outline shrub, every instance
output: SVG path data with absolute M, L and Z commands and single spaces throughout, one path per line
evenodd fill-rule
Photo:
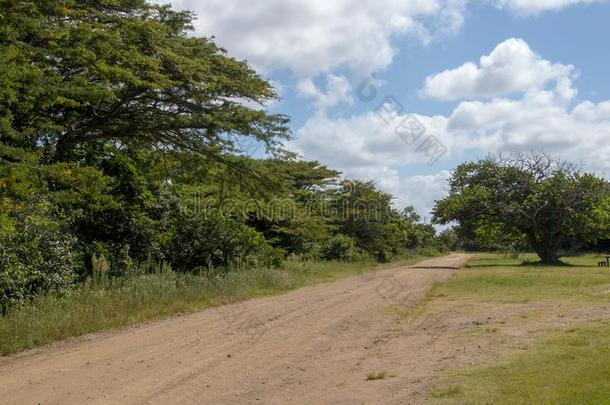
M 417 249 L 417 254 L 421 256 L 430 257 L 435 257 L 440 255 L 440 254 L 439 250 L 433 247 L 421 247 Z
M 352 262 L 364 259 L 366 255 L 364 251 L 358 247 L 354 239 L 348 236 L 342 234 L 338 234 L 329 240 L 323 248 L 322 253 L 322 258 L 326 260 L 335 260 Z
M 132 274 L 137 271 L 137 267 L 130 255 L 130 245 L 122 245 L 117 248 L 112 258 L 112 262 L 111 271 L 112 275 L 122 276 Z
M 57 223 L 45 220 L 35 220 L 30 217 L 23 222 L 15 224 L 13 232 L 0 236 L 0 300 L 0 309 L 4 312 L 12 306 L 19 305 L 36 296 L 43 293 L 65 289 L 74 283 L 79 262 L 75 248 L 75 238 L 63 233 Z
M 189 272 L 199 268 L 225 268 L 246 266 L 269 265 L 275 258 L 273 248 L 268 244 L 263 235 L 246 225 L 230 219 L 206 215 L 200 215 L 192 218 L 179 218 L 170 244 L 171 250 L 168 254 L 172 265 L 177 271 Z
M 110 266 L 104 254 L 99 254 L 94 253 L 92 256 L 91 261 L 92 275 L 97 279 L 105 277 L 110 271 Z

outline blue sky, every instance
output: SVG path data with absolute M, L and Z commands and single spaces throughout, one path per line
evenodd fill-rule
M 347 176 L 376 181 L 379 186 L 396 196 L 398 205 L 414 204 L 424 216 L 443 194 L 448 174 L 460 162 L 493 153 L 542 149 L 554 155 L 580 163 L 586 168 L 604 175 L 610 167 L 610 82 L 606 76 L 610 68 L 610 2 L 602 0 L 337 0 L 262 0 L 254 3 L 242 0 L 174 1 L 173 6 L 193 10 L 199 15 L 195 35 L 215 36 L 231 55 L 251 62 L 263 76 L 275 82 L 283 99 L 269 106 L 270 110 L 291 115 L 294 138 L 287 146 L 303 155 L 343 171 Z M 373 74 L 376 97 L 366 100 L 359 96 L 358 86 Z M 404 123 L 415 122 L 422 131 L 421 137 L 405 138 Z M 439 143 L 434 150 L 420 146 L 427 138 Z M 383 103 L 391 95 L 395 103 Z

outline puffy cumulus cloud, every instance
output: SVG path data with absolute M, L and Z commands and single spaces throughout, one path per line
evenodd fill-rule
M 455 136 L 447 132 L 447 118 L 440 116 L 431 117 L 413 114 L 407 115 L 385 110 L 376 110 L 345 118 L 330 118 L 320 113 L 311 118 L 296 133 L 295 140 L 288 145 L 307 157 L 325 162 L 349 173 L 359 170 L 371 170 L 381 167 L 385 167 L 432 163 L 468 146 L 469 140 L 468 136 Z M 421 124 L 421 129 L 417 128 Z
M 610 100 L 599 103 L 586 101 L 574 104 L 577 91 L 573 86 L 569 73 L 574 69 L 544 61 L 548 72 L 566 70 L 565 74 L 548 74 L 546 80 L 533 81 L 530 87 L 524 91 L 520 98 L 504 98 L 500 97 L 485 101 L 480 100 L 460 102 L 448 118 L 446 131 L 449 136 L 461 139 L 466 138 L 480 150 L 490 152 L 540 149 L 573 161 L 581 163 L 588 169 L 593 170 L 610 168 L 610 162 L 607 158 L 610 154 L 610 145 L 607 141 L 610 137 Z M 553 86 L 544 89 L 541 84 L 550 80 L 554 80 Z
M 473 99 L 505 95 L 540 88 L 553 81 L 561 81 L 563 85 L 569 85 L 569 81 L 574 73 L 574 66 L 555 64 L 545 60 L 531 50 L 528 44 L 523 39 L 511 38 L 501 43 L 488 55 L 480 57 L 479 65 L 469 62 L 455 69 L 445 71 L 428 77 L 421 92 L 423 96 L 439 100 Z
M 543 80 L 531 81 L 531 87 L 522 91 L 518 97 L 496 97 L 491 99 L 464 101 L 458 104 L 448 117 L 398 113 L 399 109 L 386 107 L 345 118 L 329 118 L 323 113 L 318 113 L 296 132 L 296 138 L 290 145 L 307 158 L 315 159 L 344 171 L 349 176 L 374 180 L 384 189 L 404 201 L 410 202 L 418 208 L 423 215 L 427 215 L 435 200 L 441 197 L 448 173 L 444 172 L 436 175 L 408 177 L 402 175 L 412 164 L 424 164 L 430 159 L 426 150 L 418 146 L 426 136 L 433 136 L 447 149 L 440 159 L 455 159 L 458 154 L 470 150 L 479 154 L 540 149 L 559 157 L 583 164 L 585 169 L 600 172 L 610 170 L 610 101 L 595 103 L 588 101 L 574 103 L 577 93 L 568 74 L 572 71 L 571 67 L 563 74 L 548 73 L 546 77 L 553 77 L 552 86 L 542 86 Z M 424 134 L 414 143 L 412 137 L 406 136 L 404 128 L 413 128 L 413 117 L 424 129 Z M 551 72 L 565 69 L 546 61 L 544 71 Z
M 595 103 L 587 101 L 574 105 L 577 90 L 573 86 L 571 75 L 574 69 L 570 66 L 559 65 L 537 58 L 538 63 L 544 63 L 545 68 L 537 69 L 548 73 L 539 75 L 540 80 L 531 82 L 531 87 L 523 89 L 521 98 L 496 98 L 486 101 L 466 101 L 459 104 L 448 118 L 446 132 L 452 136 L 466 137 L 472 140 L 478 139 L 478 149 L 492 152 L 540 149 L 576 162 L 582 162 L 587 169 L 606 169 L 610 167 L 610 163 L 607 158 L 610 154 L 610 145 L 607 141 L 610 137 L 610 101 Z M 553 81 L 551 86 L 545 86 L 549 81 Z
M 496 2 L 500 7 L 507 8 L 521 15 L 535 15 L 546 11 L 559 10 L 571 6 L 581 4 L 601 3 L 609 1 L 607 0 L 496 0 Z
M 258 68 L 266 70 L 287 69 L 302 77 L 309 77 L 341 67 L 365 74 L 388 67 L 397 51 L 392 45 L 392 39 L 399 36 L 412 35 L 426 41 L 439 32 L 458 30 L 463 21 L 462 10 L 466 0 L 307 0 L 274 0 L 252 1 L 246 4 L 241 0 L 175 0 L 171 3 L 177 8 L 194 10 L 198 16 L 195 26 L 197 34 L 208 36 L 214 35 L 220 44 L 230 50 L 232 55 L 249 60 Z
M 607 140 L 610 139 L 610 102 L 595 104 L 587 101 L 577 105 L 571 109 L 565 104 L 563 99 L 552 92 L 534 92 L 526 94 L 521 100 L 496 99 L 489 102 L 466 102 L 459 105 L 449 119 L 447 129 L 449 133 L 463 136 L 470 134 L 486 140 L 486 144 L 479 147 L 490 152 L 505 151 L 521 151 L 533 149 L 540 149 L 572 161 L 583 163 L 587 169 L 610 169 L 610 145 Z
M 169 0 L 175 8 L 193 10 L 198 15 L 194 26 L 198 35 L 215 36 L 220 44 L 230 50 L 231 54 L 250 62 L 259 69 L 267 71 L 288 69 L 301 77 L 311 77 L 332 71 L 336 68 L 346 68 L 359 73 L 367 74 L 387 67 L 397 52 L 392 40 L 402 36 L 410 35 L 427 43 L 435 36 L 456 32 L 462 27 L 468 0 L 272 0 L 251 1 L 244 5 L 243 0 Z M 538 14 L 544 11 L 560 9 L 571 5 L 609 1 L 605 0 L 485 0 L 490 4 L 524 15 Z M 152 0 L 158 3 L 166 3 L 168 0 Z
M 300 97 L 306 98 L 314 100 L 314 104 L 318 110 L 325 110 L 341 103 L 345 103 L 350 105 L 354 103 L 352 92 L 352 87 L 348 80 L 343 76 L 328 74 L 326 77 L 326 92 L 321 91 L 316 85 L 311 78 L 303 79 L 298 82 L 297 87 L 297 92 Z
M 447 182 L 451 174 L 449 171 L 444 170 L 434 174 L 427 175 L 407 176 L 402 178 L 399 183 L 399 186 L 395 188 L 387 188 L 388 192 L 391 192 L 396 198 L 394 204 L 398 207 L 404 207 L 410 205 L 414 206 L 421 215 L 427 220 L 431 220 L 431 212 L 434 207 L 435 202 L 447 195 L 448 191 Z
M 451 137 L 446 131 L 447 119 L 443 117 L 429 117 L 418 115 L 405 115 L 376 111 L 345 118 L 335 119 L 319 114 L 310 119 L 296 134 L 295 139 L 289 146 L 309 159 L 315 159 L 339 169 L 348 177 L 375 181 L 380 188 L 395 196 L 394 205 L 400 207 L 414 205 L 421 214 L 428 217 L 435 201 L 444 195 L 449 172 L 445 171 L 433 175 L 405 176 L 400 173 L 403 166 L 428 163 L 431 157 L 420 147 L 427 137 L 432 135 L 447 149 L 447 153 L 466 146 L 467 138 Z M 414 116 L 427 131 L 421 135 L 416 143 L 408 143 L 399 133 L 402 124 L 409 121 Z
M 592 122 L 603 121 L 610 121 L 610 101 L 600 102 L 602 103 L 596 104 L 589 101 L 585 101 L 580 104 L 574 108 L 572 115 L 576 119 L 582 121 L 588 121 Z

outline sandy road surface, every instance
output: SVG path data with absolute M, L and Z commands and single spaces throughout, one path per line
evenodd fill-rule
M 0 402 L 19 404 L 112 404 L 116 403 L 193 404 L 281 404 L 294 403 L 311 404 L 326 403 L 343 404 L 420 403 L 427 383 L 437 374 L 440 355 L 432 349 L 434 333 L 424 331 L 434 329 L 433 320 L 421 323 L 397 322 L 391 308 L 415 304 L 435 282 L 446 278 L 468 259 L 468 255 L 456 255 L 428 260 L 411 267 L 393 268 L 294 291 L 278 296 L 258 299 L 208 310 L 117 332 L 90 336 L 84 341 L 73 341 L 0 359 Z M 386 379 L 366 382 L 367 373 L 387 371 Z

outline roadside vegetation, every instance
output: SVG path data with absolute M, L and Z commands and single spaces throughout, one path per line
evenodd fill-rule
M 229 280 L 251 269 L 282 269 L 291 258 L 305 262 L 388 262 L 404 255 L 444 248 L 433 227 L 421 220 L 412 207 L 393 207 L 392 197 L 370 182 L 348 179 L 336 171 L 317 162 L 305 161 L 282 146 L 291 135 L 288 116 L 269 112 L 266 106 L 278 96 L 271 83 L 258 75 L 246 62 L 234 59 L 212 39 L 192 36 L 194 14 L 139 0 L 6 2 L 0 15 L 0 211 L 0 312 L 8 317 L 51 296 L 86 296 L 103 279 L 104 297 L 123 294 L 122 289 L 154 290 L 174 279 L 195 296 L 201 288 L 199 275 L 209 274 Z M 176 289 L 176 304 L 166 295 L 164 312 L 181 306 L 181 289 Z M 160 270 L 176 272 L 148 284 Z
M 443 375 L 429 394 L 432 403 L 467 403 L 478 404 L 501 403 L 517 404 L 526 403 L 607 403 L 610 393 L 610 269 L 596 267 L 601 256 L 591 255 L 564 258 L 565 266 L 542 266 L 535 255 L 527 255 L 518 260 L 499 255 L 479 255 L 447 282 L 436 285 L 427 298 L 410 316 L 425 316 L 452 307 L 457 309 L 461 315 L 470 315 L 481 320 L 459 336 L 474 345 L 467 350 L 475 350 L 482 345 L 493 354 L 484 356 L 481 364 L 449 370 Z
M 289 259 L 281 268 L 251 268 L 231 271 L 224 274 L 215 273 L 197 274 L 181 274 L 166 268 L 152 274 L 133 275 L 125 277 L 103 277 L 90 280 L 66 291 L 49 293 L 32 300 L 0 317 L 0 355 L 5 355 L 71 337 L 81 336 L 88 333 L 128 326 L 177 314 L 184 314 L 213 306 L 231 303 L 251 298 L 271 295 L 318 283 L 329 282 L 340 278 L 377 270 L 381 267 L 410 265 L 424 258 L 423 256 L 405 256 L 390 264 L 380 265 L 363 261 L 355 263 L 337 262 L 309 262 Z
M 515 259 L 502 255 L 482 254 L 471 260 L 468 266 L 461 270 L 449 282 L 437 285 L 432 293 L 449 296 L 456 298 L 463 297 L 473 301 L 504 303 L 524 303 L 549 300 L 555 302 L 561 301 L 586 302 L 603 302 L 610 297 L 610 292 L 606 296 L 597 294 L 605 291 L 606 287 L 610 288 L 610 269 L 597 267 L 597 263 L 601 260 L 601 256 L 589 255 L 563 258 L 564 265 L 556 266 L 542 265 L 533 254 L 522 255 L 520 259 Z

